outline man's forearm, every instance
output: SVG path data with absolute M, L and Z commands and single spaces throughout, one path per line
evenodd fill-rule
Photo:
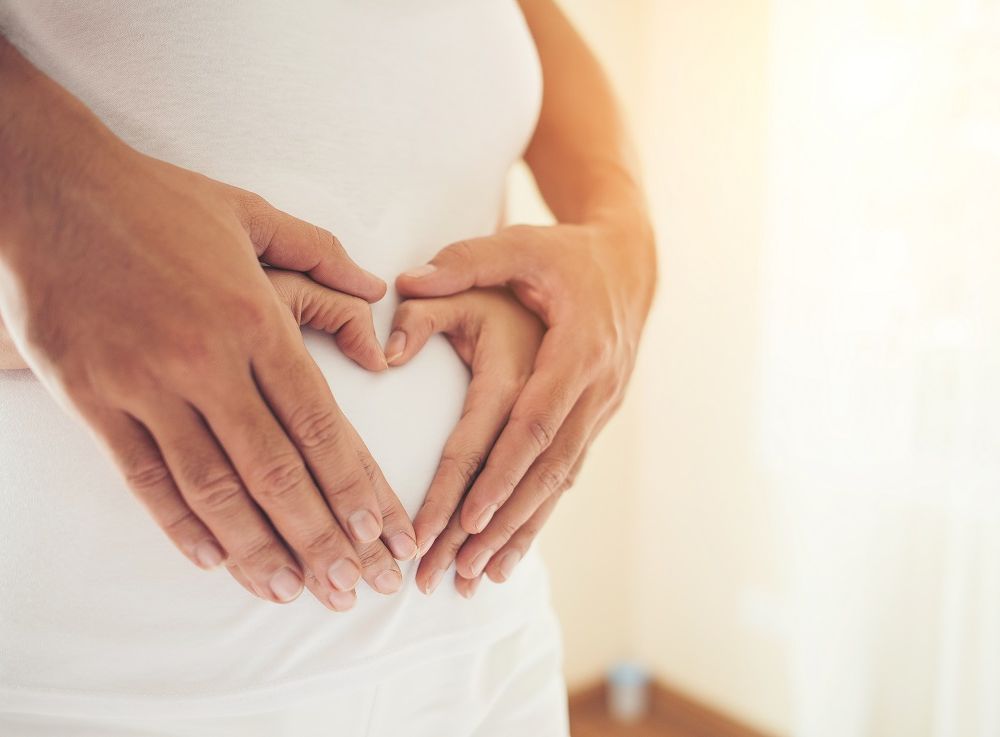
M 123 145 L 82 103 L 37 69 L 8 41 L 0 34 L 0 260 L 5 259 L 15 244 L 36 240 L 39 234 L 61 223 L 57 213 L 65 211 L 61 204 L 72 198 L 94 163 Z
M 582 39 L 552 0 L 520 0 L 537 47 L 544 75 L 544 96 L 538 125 L 525 157 L 546 202 L 560 222 L 584 222 L 609 216 L 632 218 L 639 227 L 646 222 L 646 208 L 635 154 L 611 87 L 601 67 Z

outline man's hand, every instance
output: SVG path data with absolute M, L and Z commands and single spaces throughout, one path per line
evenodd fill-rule
M 483 547 L 471 541 L 462 547 L 469 534 L 461 527 L 459 508 L 468 486 L 503 429 L 512 407 L 530 375 L 544 331 L 543 324 L 504 289 L 476 289 L 446 298 L 409 300 L 402 303 L 394 316 L 393 330 L 386 348 L 391 366 L 403 365 L 417 354 L 432 334 L 443 333 L 469 368 L 472 374 L 461 418 L 445 445 L 439 465 L 424 502 L 413 523 L 424 554 L 417 574 L 417 583 L 426 594 L 437 588 L 444 572 L 458 556 L 460 571 L 478 566 Z M 507 555 L 502 543 L 496 547 L 498 566 L 507 576 L 517 561 Z
M 255 195 L 141 155 L 118 140 L 85 108 L 6 45 L 0 52 L 0 311 L 17 347 L 39 379 L 105 442 L 135 493 L 181 551 L 202 568 L 227 562 L 237 567 L 255 592 L 274 602 L 297 598 L 305 580 L 331 609 L 348 607 L 363 566 L 355 547 L 385 544 L 403 559 L 415 551 L 412 529 L 406 519 L 383 525 L 384 482 L 375 463 L 339 409 L 324 378 L 306 351 L 297 327 L 258 263 L 307 273 L 319 283 L 366 300 L 380 299 L 385 285 L 353 263 L 332 234 L 279 211 Z
M 459 242 L 442 250 L 429 264 L 398 277 L 397 287 L 403 296 L 423 298 L 456 294 L 473 287 L 508 286 L 523 304 L 537 314 L 548 327 L 529 378 L 513 406 L 509 418 L 481 469 L 466 468 L 472 485 L 461 510 L 460 527 L 473 537 L 463 546 L 456 562 L 459 575 L 474 582 L 486 569 L 493 580 L 505 580 L 517 554 L 522 556 L 562 491 L 570 483 L 588 445 L 620 403 L 634 363 L 638 341 L 650 304 L 655 271 L 652 258 L 635 257 L 648 233 L 600 224 L 541 227 L 513 226 L 493 236 Z M 443 507 L 416 526 L 421 549 L 449 523 Z

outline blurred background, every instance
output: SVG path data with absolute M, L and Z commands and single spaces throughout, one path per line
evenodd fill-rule
M 542 541 L 565 634 L 567 675 L 580 713 L 609 672 L 625 660 L 656 685 L 649 710 L 669 711 L 640 734 L 826 737 L 997 737 L 1000 727 L 1000 0 L 560 0 L 613 79 L 640 147 L 661 253 L 661 285 L 627 403 L 596 444 L 575 489 L 565 496 Z M 514 220 L 544 223 L 547 217 L 523 169 L 511 181 Z

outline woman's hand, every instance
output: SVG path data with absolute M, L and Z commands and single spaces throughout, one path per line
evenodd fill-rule
M 439 465 L 424 502 L 413 522 L 418 544 L 424 555 L 417 572 L 417 584 L 426 593 L 430 593 L 438 584 L 445 570 L 458 556 L 459 570 L 467 570 L 475 564 L 482 545 L 474 545 L 475 537 L 463 546 L 468 534 L 460 524 L 461 504 L 463 497 L 505 424 L 511 409 L 530 376 L 545 327 L 505 289 L 476 289 L 446 298 L 411 300 L 402 303 L 395 314 L 392 333 L 385 349 L 390 366 L 401 366 L 417 354 L 432 334 L 443 332 L 461 358 L 470 367 L 472 375 L 461 418 L 445 445 Z M 496 570 L 500 573 L 506 551 L 501 543 L 494 543 L 498 552 Z M 496 522 L 502 525 L 507 513 L 501 511 Z
M 528 380 L 512 408 L 510 416 L 477 477 L 473 468 L 467 475 L 475 480 L 463 504 L 460 523 L 466 533 L 476 533 L 458 555 L 458 574 L 473 580 L 491 560 L 490 577 L 501 581 L 507 574 L 497 552 L 523 553 L 560 494 L 573 477 L 590 442 L 619 405 L 634 364 L 638 342 L 650 305 L 656 276 L 652 240 L 647 228 L 598 223 L 544 227 L 512 226 L 494 235 L 448 245 L 428 264 L 398 277 L 397 288 L 404 296 L 426 298 L 459 293 L 471 288 L 505 285 L 548 326 Z M 447 522 L 446 508 L 441 507 L 423 521 L 428 529 L 442 529 Z M 407 302 L 417 310 L 423 300 Z

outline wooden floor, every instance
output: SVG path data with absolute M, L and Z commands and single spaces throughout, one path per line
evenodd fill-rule
M 768 737 L 676 691 L 661 685 L 654 685 L 651 690 L 651 704 L 650 713 L 643 721 L 632 724 L 622 724 L 611 719 L 606 710 L 605 690 L 603 684 L 581 690 L 570 696 L 570 713 L 571 733 L 573 737 Z
M 650 717 L 639 723 L 626 725 L 615 722 L 608 715 L 600 702 L 592 702 L 585 705 L 572 705 L 570 711 L 571 737 L 690 737 L 690 733 L 678 732 Z

